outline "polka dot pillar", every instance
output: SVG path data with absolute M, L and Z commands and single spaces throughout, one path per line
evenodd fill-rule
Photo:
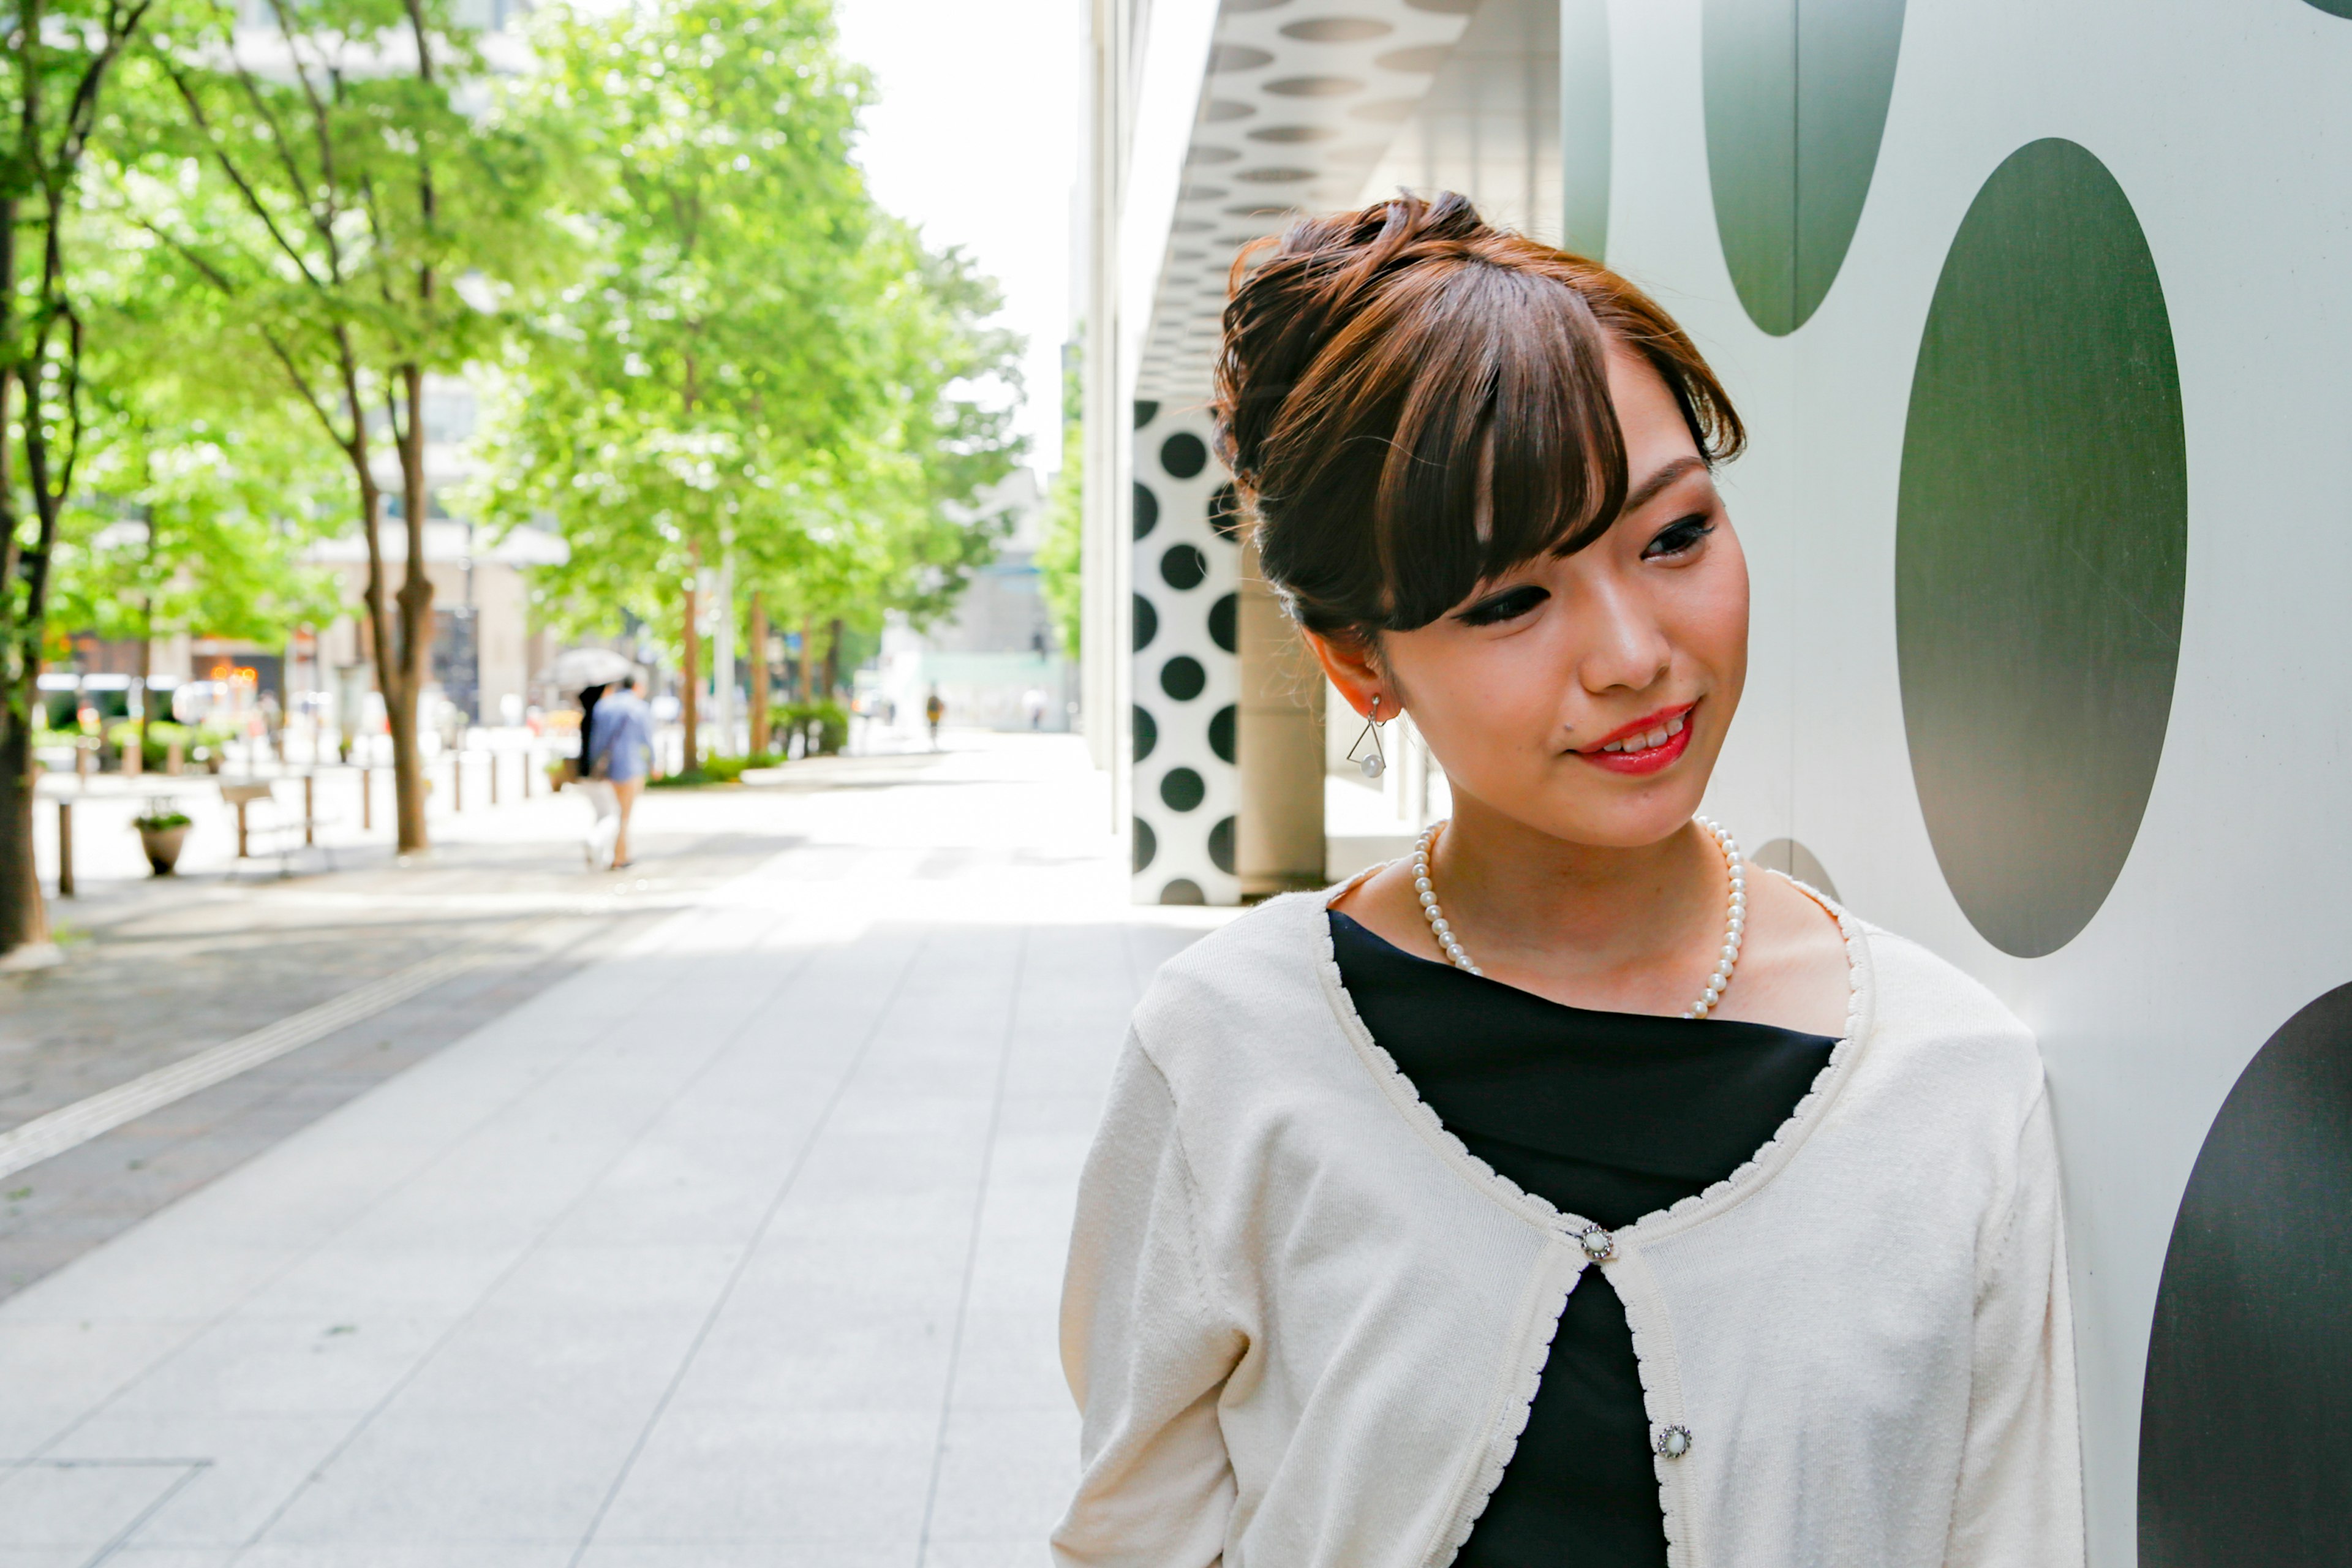
M 1134 433 L 1134 769 L 1133 896 L 1138 902 L 1233 904 L 1240 900 L 1233 851 L 1240 793 L 1234 747 L 1239 682 L 1235 633 L 1239 555 L 1228 477 L 1211 451 L 1211 422 L 1205 410 L 1139 403 Z

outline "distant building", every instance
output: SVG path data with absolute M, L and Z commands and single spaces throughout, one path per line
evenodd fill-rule
M 903 721 L 912 722 L 933 687 L 946 702 L 949 724 L 1003 730 L 1069 731 L 1076 691 L 1076 668 L 1057 643 L 1035 563 L 1046 508 L 1035 471 L 1024 466 L 1007 478 L 974 510 L 980 515 L 1011 508 L 1015 524 L 994 560 L 975 574 L 950 619 L 919 633 L 894 615 L 884 631 L 877 669 L 860 676 L 866 694 L 889 702 Z

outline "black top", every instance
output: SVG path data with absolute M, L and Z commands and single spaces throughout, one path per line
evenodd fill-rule
M 1615 1230 L 1727 1177 L 1776 1132 L 1825 1065 L 1834 1040 L 1759 1024 L 1600 1012 L 1574 1008 L 1396 948 L 1341 912 L 1328 917 L 1340 976 L 1363 1023 L 1449 1130 L 1481 1161 L 1562 1211 Z M 1456 1562 L 1463 1567 L 1661 1568 L 1667 1546 L 1631 1331 L 1603 1269 L 1587 1268 L 1567 1301 L 1515 1457 Z

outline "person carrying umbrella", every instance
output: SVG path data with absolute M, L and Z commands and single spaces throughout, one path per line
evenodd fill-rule
M 630 660 L 607 648 L 583 648 L 569 651 L 557 661 L 553 677 L 559 685 L 577 688 L 582 707 L 581 742 L 576 765 L 576 785 L 586 795 L 596 816 L 583 848 L 590 866 L 622 869 L 631 863 L 627 834 L 629 817 L 646 776 L 651 747 L 650 712 L 640 693 L 641 676 Z

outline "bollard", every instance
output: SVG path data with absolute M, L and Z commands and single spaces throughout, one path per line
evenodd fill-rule
M 94 747 L 88 742 L 78 739 L 76 742 L 76 772 L 79 779 L 86 783 L 90 772 L 90 761 Z
M 451 809 L 453 813 L 461 812 L 463 808 L 463 778 L 462 753 L 452 752 L 452 795 Z
M 72 805 L 69 801 L 60 800 L 58 805 L 58 889 L 60 897 L 74 897 L 76 892 L 73 867 Z
M 487 752 L 488 770 L 488 804 L 495 807 L 499 802 L 498 753 L 494 749 Z
M 177 740 L 167 741 L 165 772 L 170 775 L 179 775 L 183 773 L 184 762 L 182 742 Z
M 315 803 L 315 773 L 305 773 L 304 778 L 303 805 L 304 809 L 304 843 L 306 847 L 314 847 Z
M 372 831 L 372 802 L 373 798 L 372 779 L 372 768 L 363 763 L 358 769 L 361 813 L 361 825 L 363 831 Z
M 235 803 L 236 831 L 236 856 L 239 860 L 248 858 L 247 814 L 247 800 L 241 795 Z

